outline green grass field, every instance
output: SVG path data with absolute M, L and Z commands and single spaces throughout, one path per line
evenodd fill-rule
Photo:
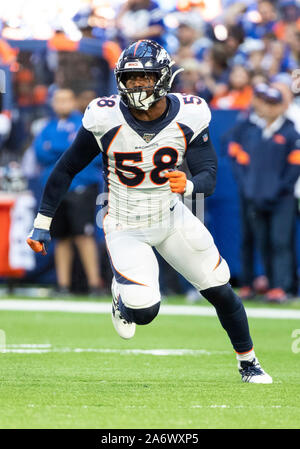
M 232 347 L 216 317 L 159 315 L 154 322 L 147 326 L 138 326 L 135 338 L 129 341 L 121 340 L 113 329 L 110 314 L 43 312 L 0 311 L 0 328 L 5 332 L 7 352 L 0 353 L 0 428 L 53 428 L 144 429 L 285 429 L 300 428 L 300 354 L 292 351 L 292 331 L 300 327 L 299 320 L 283 319 L 249 318 L 252 336 L 255 343 L 256 352 L 264 369 L 273 376 L 274 383 L 270 385 L 245 384 L 241 381 Z

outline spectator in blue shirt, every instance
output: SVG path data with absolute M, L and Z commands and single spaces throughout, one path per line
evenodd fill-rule
M 72 277 L 72 265 L 74 256 L 73 243 L 77 247 L 87 279 L 91 293 L 96 294 L 102 285 L 102 281 L 99 271 L 98 253 L 94 235 L 94 228 L 96 208 L 96 199 L 99 189 L 99 183 L 101 179 L 101 161 L 98 157 L 75 177 L 68 192 L 58 209 L 50 229 L 52 237 L 57 239 L 55 250 L 55 262 L 57 275 L 58 293 L 64 295 L 70 293 Z M 82 113 L 75 110 L 76 105 L 73 91 L 69 89 L 59 89 L 54 92 L 52 103 L 55 117 L 49 120 L 34 141 L 34 146 L 36 157 L 42 169 L 41 178 L 42 186 L 44 187 L 51 172 L 58 159 L 70 145 L 81 125 Z
M 155 0 L 127 0 L 122 6 L 116 18 L 116 25 L 120 33 L 121 47 L 126 47 L 131 42 L 143 39 L 150 39 L 155 41 L 165 48 L 166 44 L 165 35 L 166 29 L 163 18 L 164 18 L 164 13 Z
M 257 23 L 246 20 L 242 22 L 246 36 L 251 38 L 260 39 L 266 34 L 273 31 L 276 24 L 277 12 L 274 3 L 270 0 L 259 0 L 257 6 L 258 11 L 260 19 Z

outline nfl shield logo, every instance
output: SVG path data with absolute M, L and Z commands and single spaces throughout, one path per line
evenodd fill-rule
M 207 133 L 203 135 L 203 141 L 206 142 L 208 141 L 208 134 Z
M 143 136 L 144 141 L 147 143 L 148 143 L 152 140 L 155 135 L 155 133 L 144 133 Z

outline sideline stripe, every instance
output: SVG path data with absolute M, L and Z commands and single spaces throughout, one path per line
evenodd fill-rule
M 50 311 L 55 312 L 86 313 L 97 313 L 102 314 L 111 313 L 111 303 L 105 302 L 91 302 L 75 301 L 53 300 L 22 300 L 0 299 L 0 310 L 15 311 L 35 311 L 46 312 Z M 215 309 L 211 306 L 196 306 L 172 305 L 162 304 L 159 313 L 161 315 L 178 315 L 201 316 L 216 316 Z M 284 309 L 280 308 L 276 309 L 270 308 L 246 308 L 248 317 L 253 318 L 289 319 L 300 319 L 300 310 Z

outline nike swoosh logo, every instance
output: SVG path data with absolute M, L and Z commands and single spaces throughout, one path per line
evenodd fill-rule
M 172 207 L 170 207 L 170 211 L 173 211 L 176 205 L 176 204 Z

